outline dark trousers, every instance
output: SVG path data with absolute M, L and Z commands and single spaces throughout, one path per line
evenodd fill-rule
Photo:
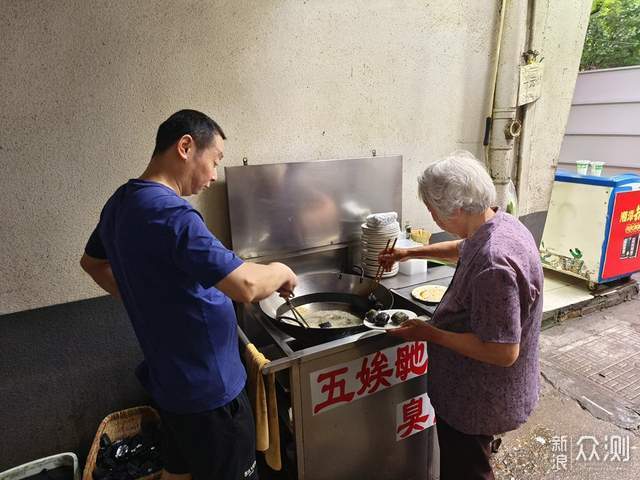
M 258 480 L 255 453 L 255 426 L 252 412 L 248 397 L 243 390 L 236 398 L 225 405 L 210 411 L 192 414 L 177 414 L 159 410 L 162 421 L 163 438 L 162 453 L 165 471 L 176 474 L 190 473 L 193 480 Z
M 484 435 L 472 435 L 459 432 L 447 424 L 439 417 L 436 424 L 440 451 L 440 480 L 493 480 L 494 476 L 490 462 L 492 436 Z

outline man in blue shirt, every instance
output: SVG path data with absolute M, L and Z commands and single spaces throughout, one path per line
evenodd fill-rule
M 163 479 L 226 480 L 256 479 L 255 454 L 255 433 L 252 414 L 244 389 L 246 374 L 239 356 L 235 314 L 231 300 L 239 302 L 255 302 L 277 291 L 285 296 L 296 287 L 296 275 L 285 265 L 277 262 L 266 265 L 244 262 L 219 242 L 207 228 L 200 214 L 182 197 L 200 193 L 218 178 L 216 169 L 223 157 L 225 135 L 217 123 L 202 113 L 192 110 L 181 110 L 160 125 L 152 158 L 144 173 L 118 188 L 103 208 L 98 225 L 90 237 L 80 263 L 83 269 L 107 292 L 123 301 L 144 354 L 144 361 L 135 372 L 157 405 L 163 421 L 163 453 L 165 464 Z

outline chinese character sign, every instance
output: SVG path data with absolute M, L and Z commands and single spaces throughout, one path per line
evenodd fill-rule
M 520 80 L 518 96 L 518 106 L 533 102 L 539 98 L 541 94 L 541 87 L 543 71 L 543 64 L 539 63 L 534 63 L 520 67 Z
M 615 193 L 614 207 L 610 219 L 610 226 L 607 246 L 604 258 L 604 265 L 602 271 L 602 279 L 609 279 L 628 274 L 640 270 L 639 242 L 640 238 L 640 190 Z
M 396 441 L 403 440 L 432 426 L 435 422 L 435 416 L 433 407 L 427 394 L 426 393 L 398 404 L 396 408 Z
M 349 362 L 333 366 L 310 374 L 312 407 L 314 415 L 351 402 L 386 389 L 397 384 L 425 374 L 428 368 L 428 360 L 426 342 L 408 342 L 382 350 Z

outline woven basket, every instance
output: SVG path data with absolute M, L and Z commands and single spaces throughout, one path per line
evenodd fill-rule
M 153 423 L 160 424 L 160 417 L 156 410 L 148 406 L 140 406 L 116 412 L 110 414 L 102 420 L 96 433 L 85 465 L 82 480 L 93 480 L 92 474 L 95 467 L 102 434 L 106 433 L 112 442 L 141 433 L 141 425 L 144 423 Z M 140 478 L 139 480 L 154 480 L 159 479 L 161 475 L 161 471 Z

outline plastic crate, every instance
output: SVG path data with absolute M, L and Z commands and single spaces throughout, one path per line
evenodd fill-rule
M 49 470 L 70 465 L 73 469 L 73 476 L 74 480 L 80 480 L 80 474 L 77 456 L 73 453 L 67 452 L 39 459 L 10 469 L 0 473 L 0 480 L 21 480 L 38 474 L 44 469 Z

